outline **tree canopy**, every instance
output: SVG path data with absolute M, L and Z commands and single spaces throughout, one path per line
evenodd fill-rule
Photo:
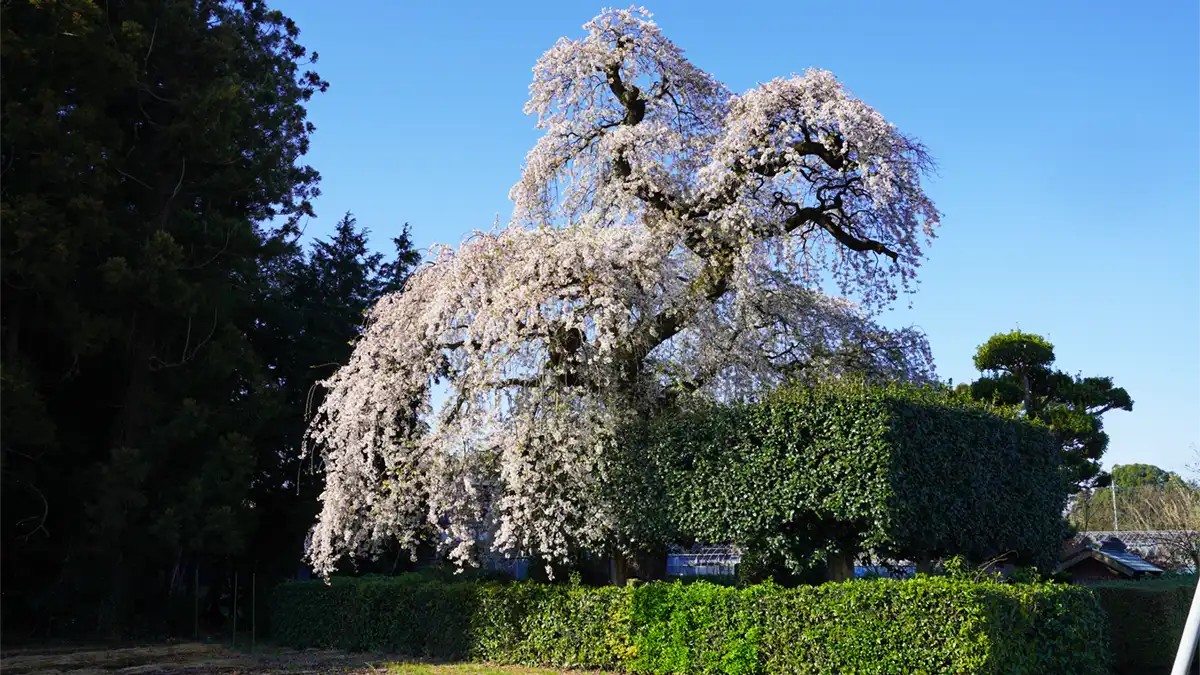
M 1154 465 L 1144 464 L 1128 464 L 1126 465 L 1114 465 L 1111 471 L 1112 480 L 1113 484 L 1120 488 L 1131 488 L 1144 486 L 1163 487 L 1170 482 L 1182 480 L 1177 474 L 1160 468 Z
M 994 335 L 978 349 L 973 362 L 984 375 L 974 382 L 963 386 L 977 399 L 1010 405 L 1021 405 L 1026 415 L 1048 424 L 1062 445 L 1064 466 L 1072 481 L 1081 486 L 1108 479 L 1101 474 L 1099 461 L 1108 447 L 1109 437 L 1103 430 L 1102 415 L 1113 410 L 1133 410 L 1133 401 L 1125 389 L 1115 386 L 1111 377 L 1072 375 L 1053 368 L 1055 358 L 1054 345 L 1041 336 L 1016 330 Z
M 789 378 L 815 381 L 866 369 L 883 379 L 926 380 L 934 377 L 928 344 L 916 329 L 887 330 L 874 322 L 874 313 L 913 286 L 917 267 L 940 217 L 919 181 L 932 164 L 924 148 L 850 93 L 826 70 L 773 80 L 738 96 L 689 61 L 642 10 L 607 10 L 585 25 L 583 38 L 558 41 L 536 64 L 526 112 L 535 115 L 544 134 L 527 156 L 520 179 L 510 193 L 515 209 L 508 227 L 474 234 L 457 249 L 439 248 L 400 293 L 381 299 L 349 361 L 325 382 L 328 391 L 312 428 L 312 440 L 330 470 L 308 555 L 317 569 L 329 574 L 343 554 L 371 553 L 394 539 L 411 548 L 432 528 L 459 562 L 471 559 L 484 533 L 497 548 L 552 559 L 622 540 L 622 528 L 601 496 L 610 441 L 619 426 L 694 397 L 735 401 Z M 821 293 L 824 281 L 833 282 L 855 302 Z

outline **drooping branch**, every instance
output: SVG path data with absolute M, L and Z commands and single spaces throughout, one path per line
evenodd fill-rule
M 537 62 L 526 108 L 546 133 L 533 148 L 513 189 L 514 213 L 510 227 L 468 238 L 456 251 L 440 248 L 434 262 L 413 276 L 403 293 L 383 300 L 348 362 L 331 378 L 313 429 L 330 470 L 308 558 L 325 574 L 345 555 L 376 552 L 386 538 L 408 545 L 433 526 L 456 561 L 469 561 L 478 531 L 492 532 L 485 545 L 560 560 L 587 546 L 610 545 L 622 532 L 596 487 L 608 444 L 622 426 L 686 395 L 742 397 L 781 379 L 794 361 L 813 361 L 813 378 L 839 374 L 839 352 L 876 329 L 870 316 L 914 276 L 922 231 L 930 236 L 938 215 L 919 185 L 922 155 L 873 109 L 849 95 L 831 74 L 823 71 L 768 82 L 738 97 L 685 59 L 642 10 L 608 10 L 585 26 L 585 38 L 559 41 Z M 932 372 L 924 336 L 904 334 L 896 343 L 904 353 L 882 364 L 887 377 L 915 378 Z M 829 273 L 860 305 L 812 289 L 813 274 Z M 421 491 L 398 489 L 396 475 L 421 482 Z M 871 253 L 889 257 L 895 264 L 881 271 Z M 448 384 L 447 397 L 430 395 L 437 384 Z

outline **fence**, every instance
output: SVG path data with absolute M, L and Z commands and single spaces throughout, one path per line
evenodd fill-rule
M 667 554 L 666 573 L 668 577 L 723 576 L 734 576 L 742 557 L 741 550 L 731 546 L 698 546 L 688 551 L 676 551 Z

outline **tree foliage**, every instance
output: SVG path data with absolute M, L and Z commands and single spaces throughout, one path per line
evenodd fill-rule
M 1128 464 L 1124 465 L 1115 465 L 1111 471 L 1112 483 L 1119 488 L 1133 488 L 1145 486 L 1163 487 L 1170 483 L 1182 480 L 1176 473 L 1164 470 L 1157 466 L 1145 464 Z
M 1114 528 L 1114 510 L 1118 517 L 1117 526 L 1126 529 L 1135 529 L 1128 518 L 1145 521 L 1146 519 L 1134 515 L 1130 510 L 1140 499 L 1136 498 L 1137 493 L 1157 491 L 1167 487 L 1184 487 L 1188 484 L 1177 474 L 1149 464 L 1131 464 L 1127 465 L 1114 465 L 1110 473 L 1111 485 L 1083 490 L 1073 496 L 1068 517 L 1076 527 L 1086 531 L 1102 531 Z M 1113 504 L 1113 493 L 1118 493 L 1116 510 Z M 1160 529 L 1158 524 L 1154 524 L 1150 529 Z
M 326 381 L 328 391 L 313 428 L 313 441 L 331 470 L 309 556 L 317 568 L 328 574 L 342 555 L 373 552 L 393 540 L 411 548 L 432 527 L 459 561 L 471 559 L 484 532 L 497 548 L 564 560 L 574 551 L 620 543 L 627 536 L 601 493 L 613 436 L 622 425 L 693 398 L 735 400 L 787 379 L 817 380 L 864 369 L 879 379 L 930 379 L 933 368 L 924 336 L 913 330 L 886 331 L 872 315 L 912 285 L 917 265 L 940 217 L 919 182 L 930 161 L 922 145 L 902 133 L 823 70 L 772 81 L 738 96 L 688 61 L 642 10 L 607 10 L 584 26 L 583 38 L 560 40 L 536 62 L 526 113 L 536 114 L 544 134 L 527 156 L 520 180 L 511 190 L 515 213 L 508 228 L 474 234 L 456 250 L 441 247 L 401 293 L 385 297 L 372 311 L 370 324 L 347 364 Z M 862 305 L 820 293 L 823 281 L 833 281 Z
M 328 85 L 308 67 L 317 58 L 298 43 L 298 26 L 259 0 L 90 2 L 86 0 L 5 2 L 0 10 L 2 78 L 0 82 L 0 278 L 4 295 L 0 315 L 4 628 L 119 633 L 138 625 L 163 629 L 165 607 L 198 577 L 218 598 L 222 572 L 237 565 L 292 573 L 316 494 L 295 494 L 305 395 L 316 374 L 310 367 L 344 359 L 362 321 L 361 313 L 382 291 L 396 289 L 413 263 L 410 242 L 402 236 L 397 262 L 365 254 L 365 235 L 349 223 L 307 257 L 296 244 L 299 220 L 311 214 L 319 174 L 302 162 L 313 128 L 306 118 L 306 102 Z
M 1072 375 L 1053 368 L 1055 359 L 1054 346 L 1041 336 L 1017 330 L 994 335 L 978 349 L 973 362 L 984 375 L 969 385 L 963 385 L 975 398 L 1005 405 L 1021 405 L 1026 415 L 1046 423 L 1053 431 L 1063 448 L 1065 467 L 1072 481 L 1081 486 L 1098 481 L 1103 485 L 1108 478 L 1101 474 L 1099 461 L 1108 447 L 1109 437 L 1103 430 L 1102 415 L 1113 410 L 1133 410 L 1133 401 L 1127 391 L 1114 385 L 1111 377 Z

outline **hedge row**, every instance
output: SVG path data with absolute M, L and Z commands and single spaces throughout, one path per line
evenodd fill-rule
M 277 641 L 285 646 L 387 651 L 417 657 L 563 668 L 591 668 L 640 673 L 869 673 L 1092 674 L 1107 672 L 1104 614 L 1087 589 L 1057 584 L 1007 585 L 925 577 L 907 581 L 865 580 L 786 589 L 769 583 L 741 589 L 702 583 L 654 583 L 624 587 L 589 587 L 576 584 L 430 582 L 417 576 L 290 583 L 276 589 L 272 618 Z
M 815 387 L 782 389 L 751 405 L 714 406 L 674 413 L 630 431 L 623 445 L 630 449 L 630 469 L 617 482 L 622 495 L 637 494 L 638 500 L 613 500 L 631 511 L 621 518 L 639 525 L 632 534 L 640 541 L 734 541 L 749 551 L 799 561 L 823 550 L 871 550 L 886 558 L 921 560 L 961 555 L 979 561 L 1014 551 L 1027 563 L 1051 569 L 1067 532 L 1062 515 L 1068 492 L 1060 467 L 1061 451 L 1046 428 L 1015 418 L 1013 411 L 980 403 L 953 392 L 907 385 L 871 386 L 848 382 Z
M 1194 575 L 1152 580 L 1097 583 L 1090 587 L 1108 617 L 1113 663 L 1116 672 L 1123 675 L 1150 675 L 1169 672 L 1181 638 L 1197 581 Z

